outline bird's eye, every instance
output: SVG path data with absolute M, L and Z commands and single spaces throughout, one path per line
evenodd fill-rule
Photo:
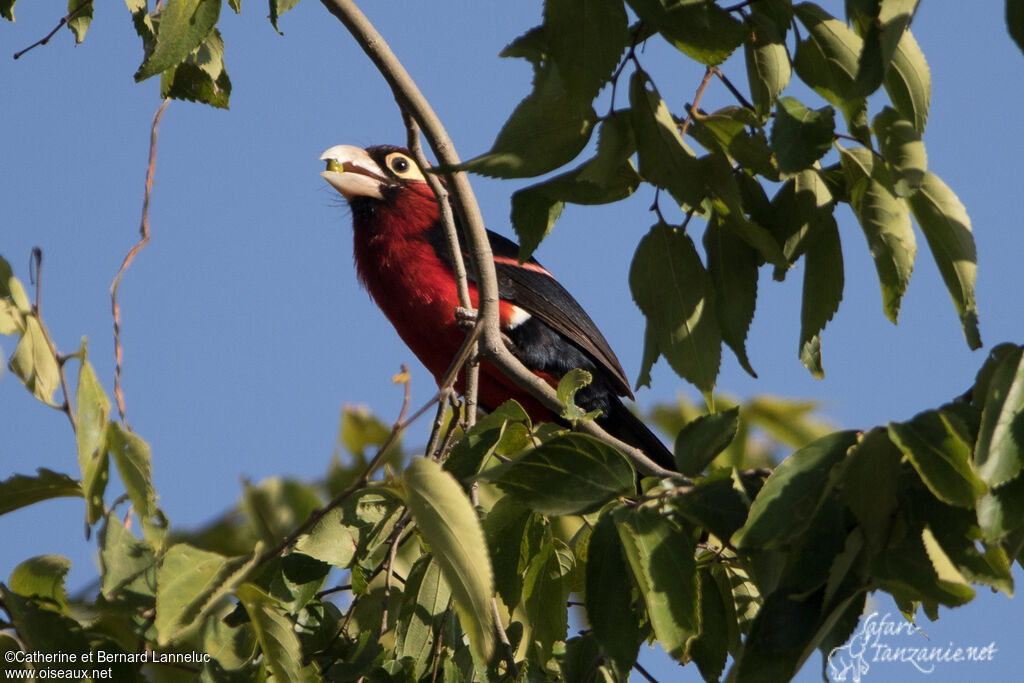
M 397 173 L 401 174 L 406 172 L 409 168 L 409 163 L 406 159 L 401 157 L 397 157 L 391 161 L 391 168 Z
M 400 152 L 393 152 L 386 157 L 385 162 L 386 167 L 394 176 L 403 180 L 424 180 L 423 176 L 418 167 L 409 157 Z

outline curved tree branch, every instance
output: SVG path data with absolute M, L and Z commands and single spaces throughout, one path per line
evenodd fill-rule
M 465 172 L 447 172 L 448 188 L 455 208 L 461 220 L 468 250 L 477 276 L 478 304 L 477 325 L 480 329 L 479 354 L 556 414 L 561 414 L 562 406 L 551 386 L 528 370 L 505 346 L 499 326 L 497 281 L 493 258 L 482 217 Z M 418 125 L 440 164 L 445 167 L 456 167 L 461 163 L 453 144 L 437 115 L 385 41 L 352 0 L 321 0 L 322 4 L 341 21 L 386 80 L 400 106 Z M 673 473 L 658 466 L 642 451 L 614 438 L 593 422 L 580 422 L 580 429 L 615 446 L 629 457 L 644 472 L 660 476 L 669 476 Z

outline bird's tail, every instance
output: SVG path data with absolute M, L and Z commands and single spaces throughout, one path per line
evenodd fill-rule
M 666 469 L 675 471 L 677 467 L 672 453 L 654 433 L 626 406 L 616 398 L 612 398 L 609 403 L 607 412 L 596 421 L 613 436 L 641 450 L 652 460 L 660 466 Z

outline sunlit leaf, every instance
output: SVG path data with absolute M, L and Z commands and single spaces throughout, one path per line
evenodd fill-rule
M 477 661 L 487 661 L 493 648 L 494 636 L 493 616 L 490 603 L 493 592 L 493 575 L 481 525 L 472 505 L 455 479 L 435 462 L 426 458 L 418 458 L 405 469 L 403 480 L 409 509 L 421 535 L 432 551 L 452 592 L 461 623 L 468 634 Z
M 19 377 L 27 389 L 39 400 L 54 407 L 53 395 L 60 384 L 59 368 L 56 357 L 47 340 L 47 335 L 39 319 L 33 315 L 25 316 L 25 329 L 9 361 L 9 367 L 14 374 Z
M 10 589 L 22 596 L 39 599 L 58 608 L 61 613 L 68 614 L 68 598 L 65 586 L 65 580 L 72 561 L 60 555 L 50 554 L 33 557 L 19 563 L 12 571 L 8 580 Z
M 912 123 L 904 118 L 892 108 L 887 107 L 874 118 L 873 125 L 882 155 L 895 171 L 894 186 L 897 195 L 903 197 L 909 196 L 921 186 L 927 169 L 927 155 L 920 134 L 914 127 Z
M 395 652 L 396 659 L 412 658 L 414 675 L 418 681 L 427 669 L 432 659 L 436 635 L 441 629 L 451 596 L 451 592 L 442 574 L 439 564 L 428 554 L 419 558 L 409 572 L 402 595 L 402 604 L 397 626 Z
M 93 17 L 93 4 L 92 0 L 69 0 L 68 5 L 68 14 L 71 18 L 67 22 L 68 28 L 74 33 L 76 45 L 82 43 Z
M 231 90 L 231 83 L 225 68 L 223 59 L 224 45 L 219 30 L 215 28 L 209 34 L 206 39 L 179 64 L 162 72 L 161 79 L 161 96 L 199 102 L 223 109 L 227 109 Z
M 887 0 L 883 2 L 872 3 L 872 10 L 868 12 L 857 11 L 850 13 L 851 4 L 847 4 L 848 12 L 851 20 L 864 42 L 859 62 L 856 80 L 857 90 L 861 95 L 869 95 L 879 88 L 887 71 L 900 39 L 910 23 L 920 0 Z
M 532 627 L 531 636 L 536 652 L 536 661 L 548 661 L 556 642 L 565 640 L 568 626 L 568 616 L 566 604 L 571 588 L 570 575 L 573 570 L 573 555 L 563 541 L 551 537 L 529 561 L 523 583 L 523 606 L 526 620 Z
M 139 82 L 177 65 L 186 59 L 190 53 L 202 44 L 217 23 L 221 5 L 220 0 L 167 0 L 159 14 L 159 26 L 156 33 L 154 50 L 146 56 L 135 75 L 135 80 Z
M 238 587 L 236 594 L 248 614 L 265 659 L 265 666 L 272 674 L 275 680 L 291 683 L 312 683 L 320 679 L 319 673 L 315 665 L 304 665 L 300 643 L 292 622 L 274 598 L 253 584 L 247 583 Z
M 991 487 L 998 487 L 1019 476 L 1024 464 L 1024 353 L 1018 347 L 998 364 L 989 383 L 984 402 L 981 426 L 974 452 L 974 469 L 982 480 Z
M 65 474 L 59 473 L 43 468 L 38 468 L 36 477 L 15 474 L 4 480 L 0 481 L 0 515 L 52 498 L 82 496 L 82 490 L 78 481 Z
M 666 3 L 662 0 L 629 0 L 629 5 L 642 20 L 660 32 L 666 39 L 687 56 L 708 65 L 716 65 L 724 61 L 743 42 L 746 32 L 742 23 L 716 4 L 697 2 Z
M 148 444 L 136 434 L 127 430 L 118 423 L 111 422 L 108 427 L 107 444 L 125 488 L 140 519 L 146 522 L 156 513 L 155 492 L 152 483 L 151 456 Z
M 782 36 L 776 24 L 767 16 L 758 10 L 756 3 L 747 20 L 749 33 L 744 43 L 747 75 L 751 94 L 757 115 L 765 121 L 773 109 L 777 98 L 789 82 L 792 72 L 789 55 Z
M 888 72 L 885 77 L 884 86 L 895 108 L 903 117 L 912 122 L 917 131 L 923 135 L 927 121 L 930 106 L 931 86 L 930 71 L 923 53 L 910 31 L 906 29 L 901 37 Z

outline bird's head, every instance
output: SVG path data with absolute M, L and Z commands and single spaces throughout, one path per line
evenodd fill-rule
M 362 218 L 400 210 L 407 215 L 410 209 L 417 208 L 436 214 L 436 206 L 434 194 L 425 180 L 423 173 L 407 149 L 395 146 L 375 146 L 364 149 L 348 145 L 340 145 L 329 148 L 319 158 L 326 163 L 326 170 L 321 173 L 322 177 L 347 200 L 357 221 Z

